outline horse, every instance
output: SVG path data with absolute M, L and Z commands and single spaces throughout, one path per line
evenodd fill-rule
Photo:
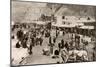
M 69 51 L 68 55 L 69 53 L 69 58 L 73 53 L 75 55 L 74 60 L 78 61 L 77 60 L 77 57 L 83 58 L 83 60 L 88 61 L 88 55 L 86 50 L 73 50 Z

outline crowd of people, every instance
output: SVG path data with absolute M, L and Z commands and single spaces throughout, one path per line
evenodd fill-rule
M 46 46 L 50 47 L 46 49 L 44 48 L 43 48 L 42 52 L 43 50 L 43 55 L 50 56 L 51 56 L 52 59 L 57 59 L 61 58 L 63 60 L 57 61 L 57 63 L 61 63 L 76 62 L 94 61 L 95 61 L 95 48 L 96 48 L 94 45 L 93 49 L 91 48 L 93 51 L 94 52 L 89 52 L 87 48 L 89 43 L 87 41 L 83 43 L 80 43 L 80 39 L 81 39 L 79 35 L 78 37 L 78 34 L 74 32 L 74 33 L 69 31 L 65 29 L 63 30 L 60 28 L 52 28 L 48 29 L 48 27 L 44 26 L 33 26 L 33 28 L 29 27 L 28 29 L 27 27 L 28 31 L 26 31 L 26 28 L 22 27 L 18 27 L 18 29 L 16 33 L 15 33 L 17 37 L 18 42 L 16 44 L 16 48 L 20 48 L 20 47 L 29 49 L 28 50 L 28 54 L 31 55 L 35 52 L 31 50 L 33 49 L 33 47 L 38 45 L 43 46 L 44 44 L 43 45 L 44 38 L 48 38 L 49 40 L 47 45 L 46 43 Z M 55 30 L 55 33 L 50 32 L 53 30 Z M 17 28 L 16 27 L 13 31 L 15 30 L 15 32 Z M 14 34 L 12 37 L 13 38 L 15 38 Z M 56 35 L 54 36 L 50 35 L 52 34 Z M 68 38 L 69 39 L 64 39 L 64 38 Z M 90 55 L 92 56 L 89 56 Z

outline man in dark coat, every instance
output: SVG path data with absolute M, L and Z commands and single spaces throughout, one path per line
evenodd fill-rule
M 27 48 L 27 42 L 24 38 L 24 41 L 23 39 L 21 43 L 23 48 Z
M 66 41 L 65 45 L 64 45 L 67 50 L 69 50 L 69 46 L 67 42 Z
M 61 43 L 61 48 L 64 48 L 64 40 L 62 38 Z
M 21 41 L 23 37 L 23 31 L 21 30 L 20 29 L 17 33 L 17 37 L 19 41 Z
M 54 37 L 53 40 L 54 44 L 56 41 L 56 37 Z
M 49 38 L 49 44 L 51 44 L 51 35 Z
M 42 46 L 43 39 L 41 37 L 40 40 L 40 46 Z
M 16 48 L 20 48 L 19 40 L 16 44 Z
M 32 50 L 32 45 L 30 45 L 29 48 L 29 54 L 31 55 L 33 53 Z
M 61 43 L 58 43 L 59 53 L 61 49 Z

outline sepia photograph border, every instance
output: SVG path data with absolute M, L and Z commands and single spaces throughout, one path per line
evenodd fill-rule
M 12 1 L 19 1 L 19 2 L 33 2 L 33 3 L 51 3 L 51 4 L 62 4 L 62 5 L 67 5 L 68 4 L 68 5 L 78 5 L 79 6 L 80 5 L 80 6 L 94 6 L 95 7 L 95 11 L 96 11 L 96 5 L 88 5 L 88 4 L 54 3 L 55 2 L 27 1 L 25 0 L 25 1 L 24 0 L 10 0 L 10 65 L 11 67 L 20 67 L 20 66 L 39 66 L 39 65 L 53 65 L 53 64 L 56 64 L 57 65 L 57 63 L 47 63 L 47 64 L 30 64 L 30 65 L 16 65 L 14 66 L 12 65 L 11 59 L 12 59 L 12 40 L 11 40 L 11 33 L 13 32 L 11 31 L 11 21 L 12 21 Z M 89 61 L 88 62 L 73 62 L 71 63 L 72 64 L 72 63 L 89 63 Z M 70 63 L 60 63 L 60 64 L 70 64 Z M 96 62 L 96 60 L 95 61 L 90 61 L 90 62 Z M 95 23 L 95 28 L 97 23 Z M 96 19 L 96 16 L 95 16 L 95 19 Z M 95 13 L 96 14 L 96 13 Z M 96 29 L 96 28 L 95 29 Z M 96 31 L 96 30 L 95 30 Z M 95 35 L 96 36 L 96 35 Z M 95 40 L 96 41 L 96 40 Z M 95 45 L 96 45 L 96 44 Z

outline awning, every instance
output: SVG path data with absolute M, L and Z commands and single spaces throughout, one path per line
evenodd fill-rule
M 46 23 L 47 22 L 39 21 L 34 22 L 39 25 L 45 25 Z
M 64 27 L 69 28 L 77 26 L 75 25 L 71 25 L 73 24 L 69 25 L 64 25 L 56 24 L 52 24 L 52 26 L 60 27 Z
M 94 29 L 94 26 L 82 26 L 78 28 L 85 29 Z

